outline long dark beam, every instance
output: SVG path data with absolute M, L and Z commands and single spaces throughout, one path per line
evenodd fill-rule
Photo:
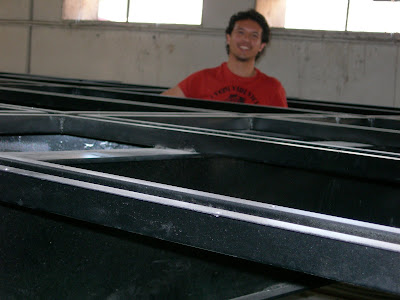
M 231 103 L 219 101 L 213 101 L 190 99 L 185 99 L 144 93 L 130 92 L 120 92 L 111 90 L 107 91 L 94 89 L 85 92 L 81 89 L 71 90 L 70 93 L 63 93 L 49 92 L 37 90 L 31 90 L 27 88 L 22 88 L 0 87 L 0 100 L 4 103 L 13 103 L 23 105 L 31 105 L 44 108 L 73 111 L 74 109 L 99 111 L 105 110 L 124 111 L 219 111 L 250 113 L 318 113 L 310 110 L 295 109 L 265 106 Z M 58 101 L 56 99 L 68 99 L 71 98 L 71 104 Z M 92 102 L 84 102 L 85 98 Z M 80 101 L 79 105 L 73 101 Z
M 381 172 L 382 176 L 391 181 L 397 181 L 397 175 L 400 170 L 399 159 L 396 155 L 387 155 L 383 152 L 379 154 L 360 154 L 356 149 L 332 149 L 328 146 L 310 144 L 288 139 L 275 139 L 256 135 L 226 132 L 218 130 L 187 128 L 180 126 L 144 123 L 132 121 L 111 121 L 119 129 L 115 130 L 108 121 L 94 118 L 84 118 L 72 117 L 65 119 L 64 127 L 68 129 L 71 134 L 79 135 L 82 127 L 85 127 L 90 136 L 100 137 L 98 133 L 106 137 L 152 146 L 159 145 L 172 148 L 185 149 L 193 149 L 199 153 L 225 155 L 244 158 L 252 160 L 297 167 L 308 169 L 318 169 L 352 175 L 376 178 L 377 174 Z M 115 134 L 117 130 L 121 136 Z M 92 120 L 88 124 L 86 120 Z M 127 128 L 132 128 L 130 132 Z M 374 173 L 368 172 L 370 169 Z M 382 161 L 378 163 L 382 157 Z
M 278 118 L 273 117 L 269 118 L 255 118 L 253 122 L 253 130 L 270 132 L 283 133 L 285 134 L 324 140 L 346 141 L 350 142 L 370 144 L 374 146 L 387 147 L 400 147 L 400 130 L 373 127 L 356 125 L 338 124 L 327 122 L 322 122 L 317 119 L 306 120 L 302 119 Z
M 45 211 L 84 221 L 187 245 L 263 263 L 269 264 L 396 294 L 400 294 L 400 289 L 396 279 L 400 278 L 400 248 L 399 229 L 366 223 L 249 201 L 146 182 L 100 173 L 10 157 L 2 156 L 0 172 L 4 180 L 0 182 L 1 188 L 8 192 L 4 202 Z M 22 184 L 25 188 L 19 189 Z
M 296 116 L 293 118 L 308 121 L 312 121 L 328 123 L 334 124 L 349 125 L 376 128 L 391 129 L 396 130 L 400 130 L 400 116 L 396 115 L 367 115 L 363 116 L 357 115 L 338 114 L 334 115 L 327 115 L 323 116 L 313 115 L 304 116 L 300 115 Z
M 358 104 L 346 103 L 341 103 L 325 101 L 309 100 L 294 98 L 288 98 L 288 103 L 290 107 L 300 109 L 308 109 L 330 111 L 332 112 L 343 113 L 359 114 L 366 115 L 400 115 L 400 109 L 395 107 L 387 107 L 375 105 Z
M 6 134 L 43 134 L 47 133 L 66 134 L 97 139 L 101 139 L 130 144 L 154 147 L 158 146 L 176 149 L 192 149 L 198 153 L 227 156 L 284 166 L 301 168 L 311 170 L 319 170 L 340 174 L 387 181 L 397 183 L 399 179 L 400 163 L 399 155 L 385 152 L 365 153 L 356 149 L 342 149 L 335 147 L 314 144 L 291 139 L 271 138 L 257 135 L 175 125 L 127 120 L 110 120 L 91 117 L 84 117 L 61 115 L 26 115 L 18 117 L 10 114 L 0 119 L 1 133 Z
M 167 89 L 166 88 L 153 86 L 141 85 L 135 85 L 121 84 L 117 86 L 111 85 L 103 85 L 99 83 L 95 85 L 85 84 L 80 85 L 79 82 L 73 83 L 50 83 L 46 82 L 34 81 L 28 79 L 14 79 L 2 78 L 0 75 L 0 86 L 9 87 L 27 87 L 34 90 L 53 91 L 59 91 L 57 92 L 66 91 L 71 91 L 71 89 L 84 89 L 104 90 L 119 91 L 142 92 L 155 94 L 159 94 Z
M 23 85 L 15 84 L 4 84 L 0 86 L 6 87 L 17 88 L 41 91 L 55 93 L 70 95 L 76 95 L 98 97 L 114 99 L 120 99 L 140 101 L 155 103 L 196 107 L 203 108 L 212 107 L 215 109 L 231 111 L 238 111 L 237 105 L 235 104 L 221 102 L 209 101 L 190 99 L 185 99 L 183 102 L 182 99 L 177 99 L 173 97 L 158 97 L 159 92 L 153 92 L 152 94 L 148 95 L 142 91 L 142 87 L 137 89 L 134 91 L 127 91 L 120 88 L 98 87 L 75 86 L 48 84 L 44 84 L 40 85 L 36 84 L 27 85 L 25 82 Z M 306 106 L 301 108 L 302 109 L 293 108 L 282 110 L 278 108 L 274 108 L 259 106 L 252 106 L 251 110 L 248 108 L 238 107 L 243 112 L 276 113 L 280 112 L 285 113 L 317 113 L 317 110 L 313 107 L 307 108 Z M 369 109 L 368 111 L 363 111 L 361 112 L 373 114 L 376 110 Z M 320 108 L 320 112 L 327 111 Z M 358 113 L 361 111 L 354 111 Z
M 79 79 L 59 77 L 38 75 L 30 74 L 26 74 L 10 73 L 0 72 L 0 79 L 9 80 L 12 82 L 27 82 L 47 84 L 62 84 L 75 85 L 95 87 L 104 87 L 141 88 L 150 87 L 147 85 L 140 85 L 123 83 L 118 81 L 114 81 L 106 80 L 103 81 L 99 80 L 95 80 Z
M 74 80 L 67 80 L 63 78 L 58 78 L 35 76 L 20 74 L 10 74 L 0 73 L 0 78 L 10 78 L 10 84 L 21 82 L 25 83 L 32 82 L 31 89 L 39 89 L 45 91 L 92 96 L 104 97 L 118 99 L 131 99 L 133 94 L 139 94 L 139 99 L 142 93 L 151 93 L 155 95 L 166 89 L 165 87 L 161 87 L 146 85 L 137 85 L 104 81 Z M 400 108 L 390 108 L 378 106 L 346 103 L 337 103 L 326 101 L 307 100 L 288 97 L 288 103 L 290 108 L 299 112 L 308 110 L 328 112 L 349 113 L 367 115 L 400 115 Z M 176 104 L 174 98 L 168 97 L 172 104 Z M 153 97 L 144 99 L 146 101 L 154 101 Z M 192 105 L 198 105 L 198 103 L 192 101 Z
M 98 111 L 157 111 L 161 112 L 176 111 L 206 111 L 199 109 L 154 103 L 149 103 L 131 100 L 131 101 L 116 99 L 111 99 L 98 97 L 94 97 L 74 95 L 69 95 L 46 92 L 34 91 L 23 89 L 0 87 L 0 101 L 3 103 L 14 104 L 62 111 L 66 110 L 71 111 L 87 110 Z
M 112 120 L 119 120 L 146 121 L 156 123 L 161 123 L 230 131 L 237 132 L 245 132 L 249 134 L 276 137 L 295 139 L 301 141 L 306 141 L 319 142 L 330 141 L 358 143 L 363 143 L 368 148 L 385 148 L 389 149 L 400 148 L 400 120 L 388 119 L 386 121 L 382 118 L 375 121 L 370 117 L 361 118 L 355 119 L 359 122 L 354 125 L 350 124 L 337 124 L 329 122 L 323 122 L 323 118 L 303 118 L 300 116 L 252 115 L 237 115 L 233 116 L 229 115 L 207 114 L 184 114 L 180 113 L 160 114 L 156 114 L 120 113 L 116 114 L 103 112 L 100 114 L 86 112 L 83 115 Z M 372 121 L 374 124 L 378 122 L 379 127 L 363 126 Z M 325 118 L 335 118 L 329 116 Z
M 52 298 L 75 299 L 98 298 L 145 299 L 151 297 L 155 299 L 228 299 L 246 297 L 243 299 L 271 299 L 328 284 L 329 281 L 299 273 L 193 248 L 116 229 L 6 203 L 0 201 L 0 212 L 2 223 L 0 230 L 1 249 L 0 258 L 2 262 L 0 288 L 1 298 L 14 299 L 47 299 Z M 24 253 L 29 248 L 29 256 Z

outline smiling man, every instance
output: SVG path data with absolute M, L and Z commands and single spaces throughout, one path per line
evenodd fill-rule
M 162 93 L 162 95 L 222 101 L 241 103 L 287 107 L 285 91 L 282 85 L 278 80 L 263 73 L 255 67 L 255 62 L 263 52 L 267 43 L 269 42 L 269 36 L 270 30 L 266 20 L 261 14 L 252 9 L 247 11 L 237 13 L 231 17 L 229 24 L 226 30 L 226 47 L 228 55 L 228 61 L 215 68 L 205 69 L 197 72 L 191 75 L 182 81 L 176 86 Z

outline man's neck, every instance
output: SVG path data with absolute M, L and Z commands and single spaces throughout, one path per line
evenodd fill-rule
M 244 61 L 240 61 L 235 58 L 231 57 L 229 57 L 227 64 L 229 70 L 236 75 L 243 77 L 251 77 L 255 75 L 256 74 L 255 67 L 255 61 L 253 60 Z

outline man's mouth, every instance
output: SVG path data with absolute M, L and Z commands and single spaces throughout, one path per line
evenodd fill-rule
M 238 47 L 242 50 L 250 50 L 250 47 L 243 45 L 242 45 Z

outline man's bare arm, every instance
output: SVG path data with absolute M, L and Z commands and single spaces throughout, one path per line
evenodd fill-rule
M 163 95 L 176 97 L 179 97 L 186 98 L 186 97 L 183 92 L 178 85 L 165 91 L 160 94 Z

